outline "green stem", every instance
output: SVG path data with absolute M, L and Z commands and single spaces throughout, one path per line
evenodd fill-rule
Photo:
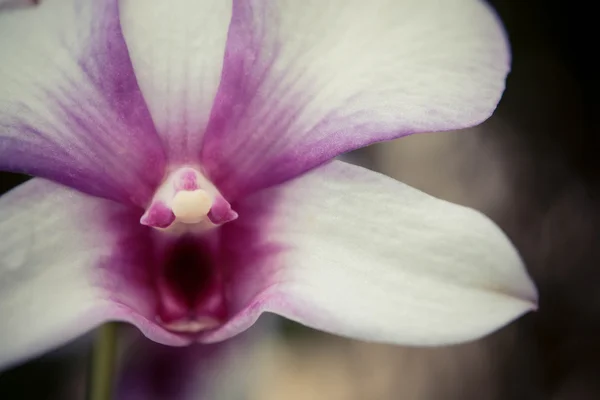
M 88 400 L 112 400 L 112 394 L 117 342 L 117 323 L 107 323 L 97 329 L 91 363 L 91 371 L 88 389 Z

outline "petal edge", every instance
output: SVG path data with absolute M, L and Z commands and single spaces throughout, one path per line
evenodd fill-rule
M 229 238 L 239 235 L 237 243 L 246 243 L 261 229 L 267 233 L 253 244 L 256 251 L 234 244 L 226 251 L 239 256 L 234 262 L 245 262 L 249 265 L 240 269 L 236 278 L 239 293 L 246 296 L 239 299 L 239 312 L 228 325 L 206 337 L 207 341 L 220 340 L 246 328 L 264 311 L 274 312 L 315 328 L 359 339 L 406 345 L 445 345 L 476 339 L 497 329 L 536 307 L 537 292 L 517 252 L 501 230 L 489 219 L 477 211 L 436 199 L 382 175 L 340 162 L 333 162 L 302 177 L 257 195 L 239 208 L 241 225 Z M 271 250 L 260 254 L 260 246 Z

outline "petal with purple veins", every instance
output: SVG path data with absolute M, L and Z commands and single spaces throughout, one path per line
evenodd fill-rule
M 151 197 L 153 189 L 162 178 L 165 160 L 160 141 L 137 83 L 121 31 L 117 0 L 96 1 L 53 0 L 43 2 L 34 9 L 20 10 L 0 14 L 0 51 L 3 55 L 0 69 L 0 169 L 26 173 L 50 179 L 93 195 L 143 205 Z
M 223 75 L 202 149 L 202 161 L 211 179 L 230 201 L 241 193 L 285 181 L 342 153 L 378 141 L 391 139 L 414 133 L 455 129 L 475 125 L 489 117 L 503 92 L 505 78 L 509 69 L 509 50 L 501 24 L 489 6 L 478 0 L 373 0 L 297 1 L 235 0 L 223 68 Z
M 500 229 L 485 216 L 474 210 L 436 199 L 382 175 L 340 162 L 333 162 L 306 175 L 260 193 L 235 206 L 240 215 L 238 220 L 223 227 L 223 264 L 228 272 L 231 317 L 225 325 L 201 337 L 203 341 L 218 341 L 234 335 L 250 326 L 263 311 L 274 312 L 320 330 L 360 339 L 405 345 L 443 345 L 477 339 L 499 328 L 536 307 L 537 292 L 516 250 Z
M 122 320 L 135 323 L 145 334 L 157 341 L 177 345 L 187 344 L 190 340 L 168 332 L 155 323 L 157 297 L 151 270 L 146 269 L 148 228 L 139 224 L 140 211 L 106 200 L 92 197 L 43 179 L 35 179 L 22 185 L 0 198 L 0 317 L 2 321 L 0 325 L 0 368 L 20 361 L 60 345 L 89 330 L 107 320 Z
M 231 1 L 213 0 L 190 0 L 171 2 L 156 0 L 129 0 L 120 2 L 122 27 L 138 80 L 161 138 L 166 147 L 170 161 L 178 163 L 196 163 L 221 76 L 227 33 L 231 17 Z

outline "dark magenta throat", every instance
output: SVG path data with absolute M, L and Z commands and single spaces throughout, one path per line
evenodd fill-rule
M 222 324 L 227 316 L 226 298 L 224 287 L 223 271 L 218 268 L 216 245 L 214 236 L 198 236 L 190 234 L 184 236 L 168 238 L 161 250 L 155 272 L 156 286 L 158 294 L 157 316 L 158 322 L 168 329 L 176 332 L 189 333 L 196 333 L 215 328 Z

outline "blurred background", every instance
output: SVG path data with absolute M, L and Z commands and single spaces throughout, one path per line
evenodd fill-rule
M 438 197 L 476 208 L 490 216 L 505 230 L 520 251 L 541 293 L 540 309 L 487 338 L 467 345 L 431 349 L 405 348 L 371 344 L 338 338 L 282 321 L 275 321 L 279 333 L 268 337 L 243 357 L 253 378 L 238 398 L 257 400 L 393 400 L 397 399 L 452 400 L 540 399 L 559 400 L 600 399 L 600 217 L 597 211 L 599 134 L 598 105 L 598 36 L 592 2 L 581 0 L 491 0 L 506 25 L 513 48 L 513 70 L 508 80 L 506 93 L 495 115 L 483 125 L 465 131 L 418 135 L 374 146 L 352 155 L 354 160 Z M 83 399 L 91 340 L 91 335 L 50 354 L 0 374 L 0 399 Z M 6 191 L 26 178 L 11 174 L 0 174 L 0 191 Z M 122 347 L 137 340 L 130 332 Z

